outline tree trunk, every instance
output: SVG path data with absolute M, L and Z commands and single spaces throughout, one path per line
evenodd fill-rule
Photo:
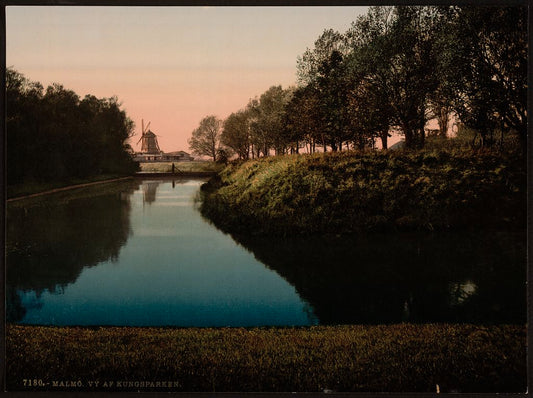
M 420 149 L 424 147 L 425 143 L 425 132 L 424 128 L 420 129 L 419 131 L 417 147 Z
M 442 137 L 447 137 L 448 124 L 449 120 L 449 112 L 447 108 L 443 106 L 440 110 L 438 118 L 437 117 L 439 128 L 439 135 Z
M 416 148 L 416 141 L 414 132 L 411 129 L 407 123 L 406 123 L 402 125 L 402 131 L 404 135 L 405 141 L 405 148 L 412 149 Z
M 421 117 L 419 121 L 420 122 L 418 136 L 418 148 L 423 148 L 425 144 L 425 127 L 426 121 L 424 117 Z
M 387 148 L 388 150 L 388 136 L 389 136 L 388 132 L 388 128 L 381 131 L 380 136 L 380 137 L 382 144 L 382 149 L 386 150 Z

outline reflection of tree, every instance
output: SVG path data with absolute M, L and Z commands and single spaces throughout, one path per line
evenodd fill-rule
M 270 240 L 262 238 L 235 238 L 261 261 L 294 285 L 300 295 L 310 303 L 321 324 L 352 323 L 436 322 L 476 322 L 480 323 L 525 322 L 525 306 L 526 254 L 524 233 L 508 234 L 442 234 L 428 235 L 375 235 L 363 237 L 297 238 Z
M 9 322 L 15 322 L 19 321 L 23 319 L 26 313 L 26 308 L 22 304 L 21 298 L 17 290 L 9 285 L 6 285 L 6 320 Z
M 147 203 L 149 204 L 153 203 L 156 199 L 156 193 L 157 189 L 161 182 L 157 181 L 146 181 L 142 183 L 143 197 L 143 203 Z
M 110 259 L 115 261 L 118 256 L 120 249 L 126 242 L 130 233 L 129 217 L 130 209 L 129 197 L 139 183 L 133 181 L 120 185 L 120 190 L 105 188 L 87 190 L 86 195 L 72 192 L 72 200 L 64 196 L 57 202 L 51 202 L 56 197 L 46 197 L 27 206 L 19 204 L 9 207 L 6 216 L 6 257 L 7 285 L 9 290 L 35 291 L 37 300 L 44 290 L 58 292 L 77 279 L 84 267 L 89 267 Z M 21 300 L 12 291 L 7 298 L 7 306 L 12 313 L 8 320 L 19 320 L 25 315 L 23 309 L 18 309 Z

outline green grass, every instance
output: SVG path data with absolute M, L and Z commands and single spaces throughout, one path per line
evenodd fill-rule
M 526 388 L 526 326 L 488 326 L 433 324 L 423 325 L 400 324 L 384 326 L 323 326 L 304 328 L 142 328 L 112 327 L 93 328 L 73 327 L 39 327 L 6 325 L 7 390 L 25 390 L 23 379 L 42 380 L 43 384 L 61 380 L 81 381 L 87 390 L 89 381 L 147 381 L 178 381 L 180 386 L 172 390 L 187 391 L 350 391 L 435 392 L 437 384 L 441 392 L 524 392 Z M 54 389 L 51 385 L 43 388 Z
M 223 165 L 212 162 L 206 161 L 185 161 L 181 162 L 152 162 L 140 163 L 140 171 L 145 172 L 172 172 L 172 164 L 174 163 L 176 170 L 176 172 L 180 171 L 185 172 L 216 172 L 220 171 L 223 167 Z
M 270 234 L 348 233 L 373 230 L 425 230 L 463 228 L 470 226 L 523 227 L 526 211 L 526 168 L 523 158 L 491 152 L 474 152 L 467 150 L 424 150 L 419 152 L 399 151 L 348 152 L 271 157 L 233 164 L 225 169 L 203 189 L 202 213 L 220 228 L 235 233 Z

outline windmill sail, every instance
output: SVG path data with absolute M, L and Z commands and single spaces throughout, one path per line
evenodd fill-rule
M 144 120 L 142 120 L 142 133 L 141 137 L 138 142 L 138 143 L 142 141 L 141 148 L 141 153 L 150 154 L 157 154 L 161 153 L 157 140 L 157 135 L 147 128 L 150 126 L 150 121 L 145 128 L 144 124 Z

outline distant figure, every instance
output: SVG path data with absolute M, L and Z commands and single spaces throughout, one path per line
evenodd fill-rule
M 172 174 L 176 173 L 175 172 L 175 166 L 173 162 L 172 164 Z

